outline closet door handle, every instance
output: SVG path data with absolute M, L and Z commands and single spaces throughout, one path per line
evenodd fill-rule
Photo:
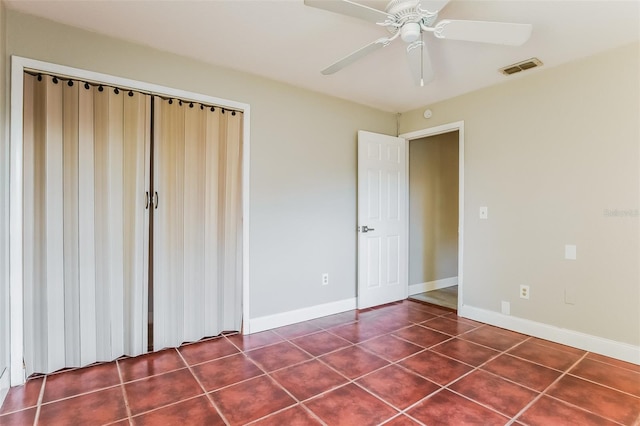
M 149 193 L 147 190 L 145 193 L 145 209 L 148 209 L 149 205 Z
M 154 193 L 154 209 L 156 209 L 158 208 L 159 198 L 157 191 L 155 192 Z

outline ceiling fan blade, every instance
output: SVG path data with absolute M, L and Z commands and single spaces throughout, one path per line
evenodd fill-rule
M 530 37 L 532 30 L 532 24 L 526 24 L 478 21 L 452 20 L 440 20 L 434 28 L 434 35 L 439 38 L 444 39 L 469 41 L 507 45 L 518 46 L 524 44 Z
M 392 17 L 388 14 L 386 12 L 347 0 L 304 0 L 305 5 L 326 10 L 337 13 L 365 20 L 374 23 L 380 23 Z
M 428 50 L 426 44 L 423 40 L 419 40 L 408 45 L 406 50 L 410 69 L 414 79 L 415 84 L 418 86 L 423 86 L 427 83 L 432 80 L 434 75 Z
M 419 3 L 420 8 L 427 11 L 431 13 L 437 13 L 443 9 L 449 2 L 451 0 L 421 0 Z
M 321 71 L 322 75 L 329 75 L 334 73 L 353 63 L 372 52 L 386 46 L 390 41 L 386 38 L 381 38 L 359 49 L 343 58 Z

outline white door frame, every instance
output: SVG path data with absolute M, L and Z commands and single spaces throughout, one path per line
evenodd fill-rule
M 242 317 L 244 334 L 250 333 L 249 300 L 249 231 L 250 133 L 250 105 L 238 102 L 134 80 L 21 57 L 13 55 L 11 59 L 10 153 L 9 160 L 10 177 L 9 192 L 9 279 L 10 305 L 10 346 L 11 386 L 16 386 L 24 383 L 23 355 L 24 343 L 23 292 L 23 233 L 23 91 L 23 74 L 25 70 L 32 70 L 69 77 L 75 79 L 101 83 L 163 96 L 191 100 L 220 106 L 242 111 L 244 115 L 243 128 L 242 190 L 243 240 Z
M 409 196 L 408 192 L 409 172 L 409 145 L 411 141 L 423 138 L 451 132 L 458 131 L 459 137 L 459 185 L 458 189 L 459 197 L 458 211 L 459 215 L 458 222 L 458 312 L 461 312 L 463 305 L 463 257 L 464 235 L 463 231 L 464 223 L 464 120 L 446 124 L 411 132 L 398 135 L 407 140 L 406 148 L 407 174 L 407 194 L 406 199 L 407 229 L 409 225 Z M 407 238 L 407 254 L 409 251 L 409 242 Z M 407 236 L 409 231 L 407 230 Z

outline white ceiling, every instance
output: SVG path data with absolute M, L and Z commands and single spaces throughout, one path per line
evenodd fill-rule
M 5 2 L 9 8 L 215 64 L 270 78 L 392 112 L 403 112 L 510 79 L 522 78 L 538 70 L 507 77 L 497 72 L 498 68 L 532 57 L 541 58 L 547 68 L 640 39 L 640 1 L 545 1 L 541 0 L 463 1 L 453 0 L 440 14 L 439 18 L 483 20 L 534 24 L 532 38 L 522 47 L 508 47 L 431 38 L 429 46 L 434 64 L 435 78 L 423 88 L 414 86 L 404 55 L 403 44 L 400 40 L 331 76 L 321 76 L 320 70 L 353 51 L 387 34 L 386 30 L 364 21 L 305 6 L 302 0 L 133 1 L 91 0 L 30 1 L 15 0 Z M 384 10 L 386 1 L 364 0 L 359 2 Z

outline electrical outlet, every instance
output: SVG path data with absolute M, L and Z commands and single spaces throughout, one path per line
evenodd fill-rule
M 323 273 L 322 276 L 322 285 L 328 285 L 329 283 L 329 274 L 327 273 Z
M 527 299 L 531 298 L 530 297 L 530 287 L 527 285 L 520 285 L 520 298 Z
M 488 208 L 489 207 L 483 206 L 479 208 L 479 218 L 482 219 L 488 219 Z

